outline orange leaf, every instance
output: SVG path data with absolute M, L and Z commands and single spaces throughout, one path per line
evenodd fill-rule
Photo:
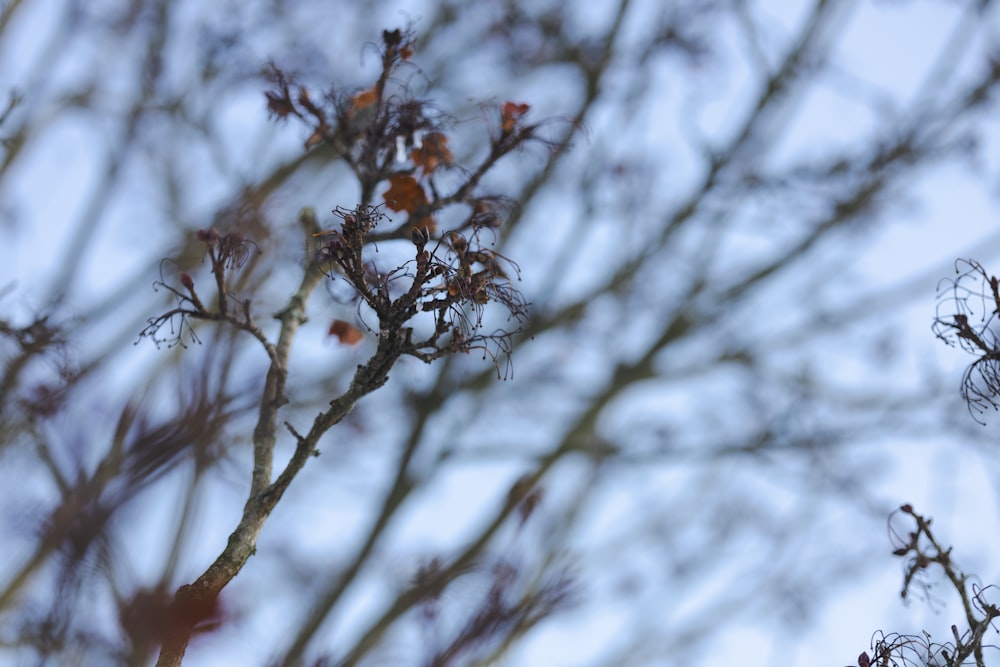
M 360 342 L 364 336 L 362 331 L 345 321 L 337 319 L 330 324 L 328 335 L 335 336 L 343 343 L 349 345 L 354 345 Z
M 405 211 L 412 214 L 419 208 L 427 204 L 429 200 L 424 190 L 413 176 L 408 174 L 396 174 L 389 177 L 390 188 L 382 194 L 388 208 L 394 211 Z
M 410 156 L 414 164 L 422 169 L 425 174 L 430 174 L 441 164 L 448 165 L 452 164 L 453 156 L 448 146 L 447 136 L 438 132 L 431 132 L 423 136 L 421 146 L 412 150 Z
M 356 94 L 352 97 L 351 102 L 350 114 L 352 116 L 376 103 L 377 99 L 377 93 L 374 87 Z
M 506 101 L 501 107 L 501 128 L 503 132 L 508 133 L 512 132 L 517 122 L 531 107 L 525 103 L 517 103 L 510 101 Z
M 304 145 L 306 151 L 323 142 L 325 137 L 321 128 L 317 128 L 310 136 L 306 141 Z

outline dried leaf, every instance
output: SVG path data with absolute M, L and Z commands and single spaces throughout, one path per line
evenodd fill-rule
M 377 102 L 377 92 L 375 88 L 371 88 L 354 95 L 351 100 L 350 115 L 355 115 L 361 111 L 371 106 Z
M 341 343 L 349 345 L 354 345 L 360 342 L 364 336 L 363 332 L 346 321 L 336 319 L 331 324 L 329 328 L 329 335 L 337 337 Z
M 265 93 L 268 110 L 271 115 L 280 119 L 284 118 L 295 111 L 293 105 L 286 95 L 281 95 L 269 91 Z
M 317 128 L 309 137 L 304 144 L 304 148 L 308 150 L 318 145 L 324 141 L 324 134 L 321 128 Z
M 384 200 L 389 209 L 396 211 L 404 211 L 412 215 L 417 210 L 428 203 L 428 198 L 423 188 L 411 174 L 396 174 L 389 177 L 390 188 L 383 193 Z M 414 223 L 415 226 L 420 226 Z
M 517 103 L 510 101 L 506 101 L 501 107 L 501 128 L 503 132 L 508 133 L 513 131 L 518 121 L 531 107 L 525 103 Z
M 453 156 L 448 145 L 447 135 L 437 132 L 432 132 L 424 135 L 421 146 L 412 150 L 410 156 L 414 165 L 422 169 L 425 174 L 431 174 L 441 163 L 447 166 L 452 164 Z

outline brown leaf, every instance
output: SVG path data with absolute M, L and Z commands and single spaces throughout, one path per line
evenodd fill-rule
M 531 107 L 525 103 L 517 103 L 510 101 L 506 101 L 501 107 L 501 128 L 503 132 L 508 133 L 513 131 L 518 121 Z
M 428 203 L 428 198 L 423 188 L 411 174 L 396 174 L 389 177 L 390 188 L 383 193 L 384 200 L 389 209 L 396 211 L 404 211 L 412 215 L 419 208 Z
M 363 332 L 346 321 L 336 319 L 331 324 L 329 328 L 329 335 L 337 337 L 341 343 L 349 345 L 354 345 L 360 342 L 364 336 Z
M 350 115 L 352 116 L 365 109 L 371 106 L 377 102 L 377 92 L 375 88 L 371 88 L 354 95 L 351 100 Z
M 306 141 L 304 145 L 305 149 L 308 150 L 323 142 L 324 138 L 324 134 L 321 128 L 317 128 L 309 137 Z
M 431 174 L 440 164 L 451 165 L 453 156 L 448 145 L 447 135 L 437 132 L 431 132 L 424 135 L 421 146 L 412 150 L 410 156 L 415 166 L 421 168 L 425 174 Z

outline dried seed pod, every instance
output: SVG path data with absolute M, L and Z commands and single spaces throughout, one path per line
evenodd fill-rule
M 483 227 L 495 229 L 502 225 L 503 219 L 497 205 L 497 202 L 486 199 L 480 199 L 475 201 L 473 208 L 473 212 L 470 221 L 473 227 Z
M 420 227 L 411 227 L 411 241 L 419 248 L 421 248 L 429 242 L 430 238 L 429 232 L 425 225 Z
M 464 255 L 468 248 L 468 242 L 464 236 L 457 232 L 450 231 L 445 235 L 445 239 L 449 246 L 455 251 L 457 255 L 462 256 Z

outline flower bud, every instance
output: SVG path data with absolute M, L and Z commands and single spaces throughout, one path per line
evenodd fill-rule
M 411 241 L 419 248 L 424 246 L 428 243 L 430 238 L 428 230 L 426 226 L 415 227 L 417 226 L 411 228 Z

